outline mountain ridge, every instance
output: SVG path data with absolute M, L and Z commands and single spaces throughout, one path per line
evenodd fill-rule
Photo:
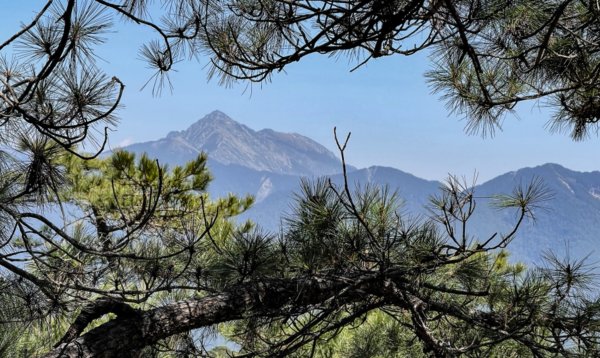
M 240 216 L 239 220 L 250 219 L 270 231 L 277 232 L 285 217 L 290 213 L 294 195 L 299 189 L 300 178 L 327 176 L 336 184 L 343 183 L 340 161 L 335 155 L 313 140 L 296 133 L 281 133 L 270 129 L 254 130 L 233 120 L 221 112 L 213 112 L 183 131 L 175 131 L 156 141 L 134 144 L 123 148 L 138 153 L 146 152 L 164 163 L 181 164 L 206 150 L 209 156 L 208 165 L 215 179 L 209 186 L 210 195 L 221 196 L 231 193 L 239 195 L 254 194 L 256 201 L 252 208 Z M 569 255 L 581 258 L 592 253 L 592 258 L 597 261 L 600 257 L 594 249 L 600 240 L 600 171 L 578 172 L 555 163 L 547 163 L 536 166 L 522 168 L 499 175 L 476 186 L 475 191 L 479 199 L 476 213 L 470 224 L 470 236 L 477 238 L 487 238 L 496 233 L 506 232 L 514 221 L 515 213 L 511 211 L 499 211 L 488 205 L 495 194 L 510 194 L 516 186 L 527 184 L 536 178 L 541 178 L 546 186 L 553 194 L 553 198 L 535 210 L 536 221 L 524 224 L 509 248 L 515 260 L 538 262 L 546 250 L 568 251 Z M 375 165 L 367 168 L 358 169 L 351 167 L 346 176 L 353 188 L 357 185 L 386 185 L 397 191 L 405 203 L 403 210 L 408 216 L 425 217 L 428 213 L 426 208 L 430 196 L 439 192 L 441 181 L 427 180 L 395 168 Z M 259 148 L 246 154 L 235 150 L 243 147 L 246 151 L 254 145 Z M 275 150 L 280 156 L 268 156 Z M 236 148 L 241 142 L 244 146 Z
M 235 121 L 221 111 L 213 111 L 191 125 L 186 130 L 169 132 L 166 136 L 157 140 L 133 144 L 122 148 L 136 152 L 146 152 L 162 161 L 179 164 L 184 163 L 203 151 L 209 153 L 209 159 L 226 165 L 231 164 L 246 166 L 251 169 L 268 171 L 280 174 L 305 175 L 324 175 L 333 174 L 341 171 L 341 163 L 337 156 L 319 143 L 305 136 L 295 133 L 287 133 L 277 132 L 271 129 L 264 129 L 256 131 L 245 125 Z

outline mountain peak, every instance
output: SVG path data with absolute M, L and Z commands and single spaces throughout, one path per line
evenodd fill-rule
M 547 163 L 533 167 L 528 167 L 522 168 L 512 173 L 515 175 L 528 175 L 543 176 L 559 176 L 570 175 L 574 173 L 572 170 L 565 167 L 559 164 L 553 163 Z
M 225 117 L 229 119 L 231 119 L 230 117 L 223 112 L 217 109 L 215 110 L 214 110 L 205 116 L 206 117 Z
M 536 169 L 544 169 L 558 171 L 571 171 L 571 170 L 559 164 L 555 163 L 546 163 L 533 168 Z
M 162 146 L 163 156 L 167 153 L 177 158 L 186 158 L 190 154 L 196 155 L 201 151 L 207 152 L 210 160 L 227 165 L 239 165 L 256 170 L 281 174 L 304 175 L 313 175 L 318 176 L 338 173 L 341 167 L 339 159 L 330 151 L 318 143 L 307 137 L 297 134 L 277 132 L 271 129 L 256 131 L 234 120 L 221 111 L 216 110 L 206 115 L 183 131 L 171 132 L 164 139 L 157 141 L 153 152 L 158 152 L 158 148 Z
M 240 124 L 239 123 L 233 120 L 233 119 L 223 112 L 219 110 L 214 110 L 196 122 L 195 124 L 200 123 L 210 123 L 212 124 L 217 123 L 221 123 L 225 122 L 226 123 L 230 122 L 228 123 L 234 122 L 232 123 Z
M 215 144 L 225 137 L 234 137 L 240 135 L 255 133 L 254 131 L 246 126 L 234 120 L 222 111 L 216 110 L 206 115 L 195 122 L 186 129 L 182 131 L 176 131 L 168 133 L 167 138 L 183 140 L 183 139 L 191 143 L 198 142 L 204 143 L 204 141 L 210 138 Z
M 252 131 L 251 129 L 240 123 L 234 120 L 226 114 L 218 110 L 216 110 L 206 115 L 194 123 L 183 132 L 191 132 L 199 130 L 225 130 L 223 129 L 232 130 L 241 130 Z

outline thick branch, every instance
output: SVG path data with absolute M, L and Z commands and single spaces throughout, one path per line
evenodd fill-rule
M 347 282 L 326 280 L 314 278 L 286 279 L 272 279 L 268 281 L 242 284 L 230 288 L 222 293 L 201 298 L 177 302 L 121 319 L 110 321 L 67 343 L 63 343 L 44 357 L 126 357 L 147 346 L 173 335 L 195 329 L 255 315 L 274 316 L 285 314 L 286 308 L 293 307 L 295 312 L 300 308 L 307 308 L 312 305 L 327 302 L 336 305 L 365 300 L 365 292 L 375 293 L 379 296 L 383 296 L 384 285 L 373 276 L 351 290 L 346 290 L 339 294 Z
M 357 302 L 364 302 L 370 297 L 379 299 L 378 305 L 392 305 L 410 312 L 415 310 L 415 302 L 421 302 L 422 306 L 433 312 L 443 313 L 469 324 L 489 330 L 503 339 L 515 336 L 507 324 L 507 318 L 488 311 L 468 311 L 458 305 L 437 301 L 429 297 L 422 296 L 414 284 L 385 279 L 379 274 L 369 274 L 358 277 L 330 278 L 303 277 L 294 279 L 272 279 L 235 285 L 219 294 L 172 303 L 149 311 L 135 311 L 135 314 L 120 314 L 119 318 L 106 323 L 69 342 L 64 341 L 45 358 L 70 357 L 130 357 L 143 348 L 171 336 L 198 328 L 211 326 L 215 324 L 257 316 L 266 317 L 283 317 L 300 314 L 319 308 L 337 308 Z M 423 334 L 418 336 L 433 348 L 438 356 L 452 355 L 461 351 L 451 347 L 445 347 L 430 334 L 423 324 Z M 77 334 L 81 333 L 82 326 L 89 320 L 83 319 Z M 524 340 L 531 344 L 527 338 L 522 336 L 518 340 Z M 88 318 L 99 312 L 92 310 Z
M 139 311 L 126 304 L 122 301 L 113 298 L 103 297 L 83 307 L 79 315 L 60 341 L 54 346 L 57 347 L 64 343 L 67 343 L 78 337 L 92 321 L 110 313 L 116 314 L 119 319 L 124 319 L 138 316 Z

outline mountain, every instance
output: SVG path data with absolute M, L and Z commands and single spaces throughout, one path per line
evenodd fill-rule
M 510 231 L 516 220 L 517 214 L 516 210 L 498 210 L 492 204 L 493 197 L 500 194 L 511 194 L 516 187 L 525 186 L 535 180 L 540 179 L 551 198 L 532 210 L 535 220 L 527 220 L 520 228 L 515 238 L 508 247 L 513 261 L 519 261 L 541 263 L 542 257 L 550 250 L 560 257 L 582 258 L 588 257 L 591 264 L 600 263 L 600 253 L 598 249 L 600 241 L 600 172 L 579 172 L 567 169 L 557 164 L 546 164 L 532 168 L 524 168 L 501 175 L 475 187 L 475 195 L 478 199 L 475 213 L 469 223 L 468 232 L 471 237 L 484 241 L 495 233 L 499 235 Z M 441 183 L 434 181 L 427 181 L 393 168 L 371 167 L 366 169 L 357 170 L 349 174 L 349 182 L 369 183 L 377 185 L 388 185 L 392 190 L 396 190 L 405 201 L 404 212 L 409 215 L 422 217 L 427 214 L 426 206 L 431 195 L 438 193 Z M 338 183 L 342 181 L 341 175 L 332 176 L 333 181 Z
M 222 112 L 218 111 L 213 111 L 190 126 L 187 130 L 171 132 L 164 138 L 154 141 L 130 145 L 123 149 L 135 152 L 145 152 L 163 162 L 167 162 L 171 164 L 181 164 L 195 157 L 202 151 L 209 153 L 209 160 L 224 165 L 236 165 L 259 171 L 265 171 L 278 174 L 297 175 L 327 175 L 341 172 L 340 160 L 330 151 L 318 143 L 304 136 L 294 133 L 282 133 L 267 129 L 256 131 L 242 124 L 235 121 Z
M 437 181 L 431 181 L 419 178 L 413 175 L 391 167 L 375 166 L 353 171 L 348 174 L 348 181 L 352 188 L 358 185 L 364 186 L 369 185 L 382 187 L 387 186 L 393 191 L 397 192 L 399 196 L 403 201 L 403 205 L 402 210 L 408 214 L 421 215 L 426 212 L 425 207 L 428 202 L 429 196 L 437 191 L 442 184 Z M 343 176 L 339 174 L 330 177 L 334 184 L 343 185 Z
M 288 214 L 302 177 L 329 176 L 334 183 L 341 184 L 344 178 L 339 172 L 342 166 L 335 155 L 319 144 L 298 134 L 279 133 L 269 129 L 255 131 L 233 120 L 221 112 L 214 111 L 185 130 L 171 133 L 157 141 L 135 144 L 124 148 L 139 153 L 146 152 L 164 163 L 179 164 L 193 158 L 202 150 L 209 154 L 209 167 L 215 179 L 208 188 L 212 196 L 222 196 L 231 193 L 242 195 L 251 194 L 256 198 L 255 206 L 239 217 L 240 221 L 250 219 L 269 231 L 276 232 Z M 561 256 L 567 255 L 579 258 L 589 255 L 592 263 L 600 262 L 600 253 L 596 249 L 600 240 L 600 171 L 585 173 L 570 170 L 556 164 L 547 164 L 532 168 L 525 168 L 501 175 L 476 187 L 477 209 L 468 227 L 470 235 L 482 241 L 494 234 L 506 233 L 515 221 L 516 211 L 499 211 L 488 205 L 495 194 L 510 194 L 516 186 L 529 183 L 535 178 L 541 179 L 553 198 L 534 210 L 535 221 L 529 221 L 522 225 L 515 240 L 509 246 L 513 259 L 528 262 L 538 262 L 546 250 L 552 250 Z M 350 185 L 387 185 L 406 201 L 402 212 L 411 216 L 425 216 L 429 196 L 439 192 L 440 182 L 425 180 L 393 168 L 374 166 L 362 169 L 349 168 L 348 178 Z
M 425 180 L 393 168 L 376 166 L 350 171 L 347 176 L 351 191 L 359 185 L 363 187 L 367 185 L 378 186 L 388 186 L 392 191 L 396 191 L 403 201 L 402 211 L 408 214 L 421 215 L 425 213 L 424 209 L 430 195 L 438 189 L 441 183 L 434 181 Z M 276 231 L 286 216 L 291 212 L 294 196 L 299 191 L 300 177 L 277 176 L 262 173 L 261 185 L 256 192 L 257 203 L 242 215 L 241 219 L 250 219 L 271 231 Z M 333 183 L 341 187 L 343 183 L 343 174 L 337 174 L 329 176 Z M 268 189 L 269 195 L 264 195 L 266 187 Z M 215 175 L 216 181 L 218 181 L 218 175 Z
M 532 168 L 525 168 L 504 174 L 482 184 L 476 188 L 476 196 L 487 197 L 501 193 L 511 193 L 516 186 L 528 184 L 536 178 L 540 179 L 552 197 L 533 212 L 535 219 L 523 225 L 517 234 L 517 238 L 511 243 L 510 250 L 515 258 L 531 261 L 539 261 L 544 253 L 551 250 L 561 256 L 567 255 L 574 258 L 590 257 L 592 263 L 600 260 L 600 253 L 597 249 L 600 238 L 600 172 L 581 172 L 573 171 L 556 164 L 545 164 Z M 514 220 L 515 212 L 495 210 L 487 205 L 480 205 L 477 215 L 474 219 L 473 228 L 480 236 L 486 237 L 497 231 L 506 231 Z

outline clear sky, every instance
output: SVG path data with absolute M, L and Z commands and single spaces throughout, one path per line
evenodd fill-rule
M 373 61 L 350 74 L 353 64 L 344 57 L 313 56 L 288 67 L 286 71 L 275 75 L 271 82 L 250 86 L 243 83 L 227 88 L 220 86 L 216 79 L 207 81 L 206 57 L 197 62 L 180 62 L 171 77 L 174 92 L 164 91 L 161 97 L 152 97 L 151 88 L 140 90 L 152 74 L 138 55 L 139 46 L 151 38 L 152 34 L 131 25 L 116 23 L 112 33 L 107 35 L 108 42 L 99 48 L 97 55 L 105 60 L 100 63 L 110 76 L 118 76 L 127 85 L 122 107 L 119 113 L 121 120 L 117 130 L 109 135 L 112 146 L 161 138 L 170 131 L 183 129 L 213 110 L 221 110 L 234 119 L 254 129 L 271 128 L 278 131 L 295 132 L 308 136 L 334 151 L 332 128 L 337 125 L 339 133 L 353 132 L 346 158 L 357 167 L 376 165 L 391 166 L 427 179 L 442 179 L 449 173 L 471 176 L 477 170 L 481 182 L 500 174 L 526 166 L 534 166 L 549 162 L 557 163 L 574 170 L 589 171 L 600 169 L 598 154 L 600 138 L 594 136 L 582 142 L 573 142 L 567 135 L 550 133 L 546 127 L 551 114 L 544 104 L 532 102 L 519 106 L 516 117 L 510 116 L 505 119 L 502 131 L 492 138 L 467 135 L 464 131 L 465 121 L 450 115 L 439 95 L 432 95 L 423 75 L 431 65 L 425 53 L 410 57 L 395 56 Z M 45 1 L 35 0 L 19 1 L 0 0 L 0 36 L 4 39 L 19 29 L 19 22 L 28 21 Z

